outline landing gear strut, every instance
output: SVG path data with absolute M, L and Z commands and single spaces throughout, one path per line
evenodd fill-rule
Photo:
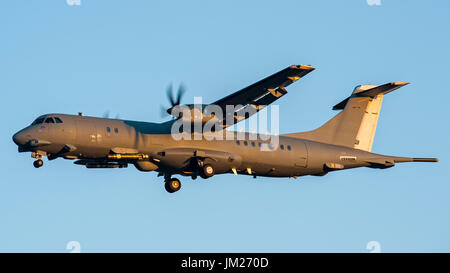
M 167 192 L 172 193 L 173 193 L 181 189 L 181 182 L 176 178 L 170 178 L 165 181 L 165 188 Z
M 37 160 L 33 162 L 33 166 L 36 168 L 39 168 L 43 166 L 43 161 L 40 159 Z

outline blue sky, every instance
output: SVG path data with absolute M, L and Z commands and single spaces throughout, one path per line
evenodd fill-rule
M 68 6 L 65 0 L 41 1 L 6 1 L 0 10 L 0 85 L 4 125 L 1 131 L 0 226 L 0 251 L 67 252 L 66 245 L 69 241 L 79 241 L 83 252 L 109 251 L 176 252 L 184 251 L 203 252 L 247 251 L 258 252 L 368 252 L 365 245 L 370 241 L 379 241 L 382 252 L 448 252 L 450 248 L 449 124 L 447 120 L 450 95 L 447 82 L 450 62 L 449 1 L 415 1 L 381 0 L 381 6 L 369 6 L 365 0 L 335 1 L 121 1 L 81 0 L 81 6 Z M 10 136 L 42 113 L 57 112 L 101 116 L 107 111 L 124 119 L 160 121 L 160 104 L 168 105 L 164 91 L 168 83 L 184 83 L 189 88 L 182 102 L 191 103 L 194 96 L 203 96 L 204 102 L 211 102 L 292 64 L 311 64 L 317 69 L 288 88 L 288 95 L 279 100 L 282 134 L 316 128 L 335 114 L 330 108 L 346 97 L 357 84 L 381 84 L 393 81 L 411 81 L 410 85 L 385 96 L 372 152 L 404 156 L 439 157 L 440 163 L 399 164 L 388 170 L 358 169 L 329 174 L 323 177 L 303 177 L 296 180 L 225 175 L 202 181 L 183 178 L 183 189 L 175 194 L 167 194 L 157 173 L 140 173 L 133 167 L 117 170 L 88 170 L 64 160 L 54 160 L 36 171 L 29 154 L 19 154 Z

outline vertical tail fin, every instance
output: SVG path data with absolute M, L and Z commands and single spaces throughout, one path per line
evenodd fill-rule
M 355 88 L 351 96 L 334 106 L 332 110 L 343 110 L 318 129 L 311 131 L 285 135 L 287 136 L 343 146 L 350 147 L 367 151 L 371 151 L 379 115 L 384 95 L 408 84 L 407 82 L 394 82 L 378 86 L 370 85 L 360 85 Z

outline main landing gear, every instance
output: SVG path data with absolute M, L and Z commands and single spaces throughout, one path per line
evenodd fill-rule
M 201 169 L 200 172 L 200 176 L 204 179 L 206 179 L 212 177 L 215 173 L 215 171 L 213 167 L 209 164 L 204 164 Z
M 181 181 L 176 178 L 168 178 L 170 179 L 166 179 L 165 184 L 165 188 L 167 192 L 172 193 L 173 193 L 181 189 Z
M 180 180 L 176 178 L 172 178 L 170 173 L 161 173 L 157 176 L 161 176 L 164 175 L 165 177 L 165 188 L 167 192 L 172 193 L 179 191 L 181 188 L 181 184 Z M 200 166 L 198 166 L 198 169 L 191 176 L 193 180 L 197 179 L 197 175 L 198 175 L 205 179 L 209 178 L 215 175 L 215 170 L 213 166 L 209 164 L 203 164 Z

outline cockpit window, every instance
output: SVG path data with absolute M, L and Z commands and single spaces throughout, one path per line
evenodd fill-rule
M 53 118 L 50 117 L 46 119 L 45 122 L 46 123 L 54 123 L 54 122 Z
M 61 119 L 58 117 L 53 118 L 55 119 L 56 123 L 63 123 Z
M 44 122 L 44 117 L 39 117 L 41 118 L 37 118 L 31 125 L 35 125 L 40 124 Z

